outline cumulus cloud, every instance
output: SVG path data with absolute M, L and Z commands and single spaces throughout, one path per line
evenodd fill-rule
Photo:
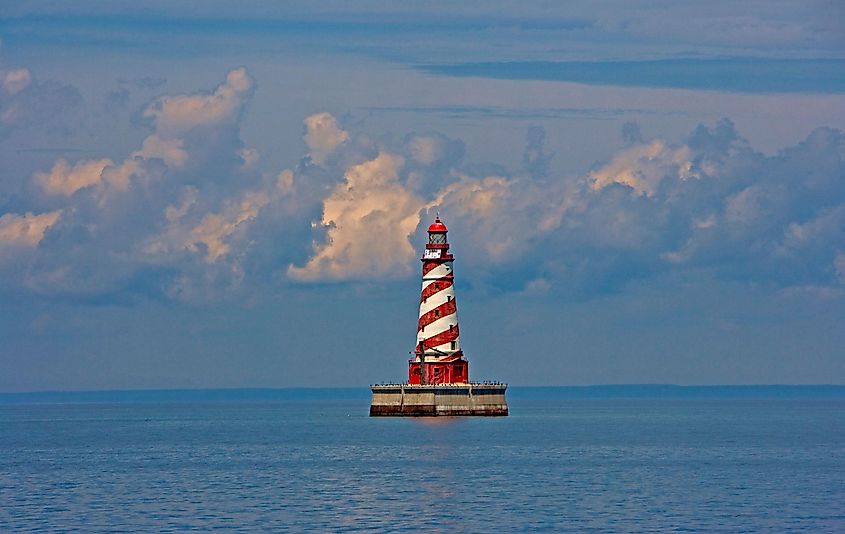
M 75 87 L 52 81 L 39 81 L 28 68 L 20 68 L 4 72 L 0 71 L 0 135 L 8 134 L 17 129 L 42 126 L 54 126 L 49 132 L 55 136 L 55 130 L 66 130 L 66 125 L 61 122 L 68 111 L 79 107 L 82 103 L 82 96 Z
M 159 97 L 145 109 L 153 131 L 123 160 L 100 158 L 71 162 L 61 157 L 48 169 L 32 174 L 30 193 L 41 193 L 26 200 L 29 205 L 41 205 L 49 209 L 62 208 L 62 224 L 55 227 L 48 245 L 41 246 L 32 257 L 23 279 L 29 288 L 42 294 L 87 295 L 115 292 L 140 279 L 150 280 L 140 285 L 141 290 L 184 296 L 214 293 L 216 287 L 234 288 L 241 272 L 242 250 L 248 246 L 247 233 L 263 208 L 282 195 L 275 180 L 261 172 L 257 151 L 244 147 L 239 135 L 239 120 L 252 92 L 254 83 L 244 69 L 235 69 L 213 92 Z M 26 219 L 5 219 L 7 233 L 20 230 L 26 220 L 32 232 L 56 220 L 29 214 Z M 191 287 L 191 291 L 170 291 L 176 287 Z
M 455 164 L 446 171 L 425 169 L 436 152 L 426 136 L 408 135 L 401 150 L 407 157 L 403 170 L 371 160 L 348 169 L 344 180 L 325 201 L 320 227 L 326 232 L 304 267 L 290 267 L 288 275 L 302 281 L 361 279 L 372 273 L 395 275 L 408 272 L 423 232 L 417 213 L 437 208 L 462 239 L 463 263 L 478 284 L 493 284 L 507 290 L 575 291 L 579 293 L 615 290 L 633 279 L 679 269 L 707 269 L 731 278 L 764 281 L 786 287 L 799 285 L 821 287 L 841 283 L 835 254 L 845 246 L 845 222 L 840 215 L 845 207 L 841 132 L 825 129 L 811 133 L 805 141 L 772 157 L 754 151 L 727 120 L 712 126 L 698 126 L 687 139 L 672 142 L 662 139 L 643 140 L 640 134 L 629 136 L 630 144 L 585 176 L 535 179 L 543 173 L 543 139 L 536 130 L 528 137 L 524 174 L 476 174 Z M 377 231 L 391 247 L 375 256 L 364 256 L 365 221 L 385 221 L 393 217 L 390 227 Z M 390 178 L 373 181 L 359 180 L 372 174 Z M 377 166 L 391 172 L 372 173 Z M 436 190 L 419 184 L 440 184 Z M 382 213 L 383 206 L 392 206 L 392 212 Z
M 143 111 L 143 116 L 153 121 L 157 130 L 162 134 L 172 135 L 181 133 L 195 127 L 237 122 L 244 105 L 251 95 L 255 86 L 254 80 L 243 67 L 229 72 L 225 82 L 221 84 L 211 93 L 201 93 L 189 95 L 167 96 L 159 98 Z
M 269 197 L 262 193 L 248 193 L 241 201 L 228 206 L 223 213 L 212 213 L 205 215 L 199 225 L 193 228 L 185 245 L 190 251 L 204 250 L 206 262 L 214 262 L 231 251 L 231 246 L 226 242 L 229 237 L 243 227 L 244 223 L 255 219 L 259 212 L 269 201 Z
M 463 145 L 457 145 L 454 141 L 449 139 L 442 135 L 434 134 L 416 134 L 409 137 L 406 141 L 407 153 L 412 160 L 425 166 L 432 166 L 446 159 L 450 159 L 454 158 L 456 152 L 459 152 L 458 157 L 462 155 L 463 149 Z
M 177 138 L 165 139 L 156 134 L 153 134 L 144 139 L 141 149 L 132 153 L 131 157 L 135 158 L 152 159 L 157 158 L 161 159 L 170 167 L 180 167 L 184 165 L 188 158 L 188 153 L 184 147 L 184 140 Z
M 291 169 L 286 169 L 277 176 L 276 181 L 276 188 L 278 192 L 283 193 L 288 193 L 292 192 L 294 185 L 294 173 Z
M 684 180 L 695 177 L 691 160 L 691 151 L 687 146 L 671 147 L 661 140 L 655 140 L 650 143 L 636 145 L 617 154 L 610 162 L 591 173 L 592 189 L 600 189 L 612 184 L 620 184 L 630 187 L 636 194 L 650 196 L 655 195 L 662 180 L 667 177 Z
M 309 150 L 312 161 L 319 165 L 323 165 L 328 157 L 336 148 L 349 139 L 348 133 L 340 128 L 335 118 L 330 114 L 326 112 L 322 112 L 309 116 L 304 120 L 305 130 L 304 138 Z
M 217 135 L 193 137 L 190 129 L 196 127 L 232 127 L 240 116 L 254 86 L 254 82 L 245 69 L 237 69 L 228 73 L 226 81 L 217 87 L 214 92 L 189 95 L 166 96 L 157 99 L 145 109 L 144 115 L 153 119 L 154 132 L 144 139 L 140 148 L 134 151 L 122 163 L 116 163 L 109 159 L 82 160 L 72 164 L 62 158 L 57 160 L 50 171 L 34 173 L 33 180 L 45 194 L 70 196 L 80 190 L 97 186 L 110 186 L 119 190 L 127 190 L 132 177 L 146 175 L 151 161 L 160 159 L 169 169 L 179 169 L 187 164 L 192 154 L 188 146 L 194 146 L 195 152 L 211 158 L 217 157 L 227 149 L 216 144 L 230 142 L 232 138 Z M 228 148 L 241 161 L 244 168 L 252 167 L 258 159 L 257 150 L 240 147 Z
M 401 184 L 398 175 L 405 161 L 399 156 L 383 152 L 373 159 L 347 168 L 344 182 L 338 185 L 325 201 L 321 223 L 327 232 L 326 243 L 317 246 L 314 254 L 303 267 L 291 266 L 288 270 L 288 275 L 297 280 L 308 281 L 325 279 L 334 280 L 363 279 L 374 276 L 389 277 L 403 276 L 409 274 L 411 261 L 417 254 L 408 237 L 416 230 L 420 220 L 419 213 L 425 203 Z
M 581 298 L 622 288 L 632 280 L 669 272 L 706 271 L 720 277 L 787 288 L 813 288 L 814 295 L 841 295 L 845 279 L 845 136 L 836 129 L 820 128 L 798 143 L 769 156 L 754 150 L 729 121 L 696 127 L 685 139 L 647 139 L 629 126 L 624 148 L 581 176 L 554 176 L 549 170 L 544 131 L 529 128 L 520 169 L 510 170 L 496 164 L 468 165 L 463 162 L 463 142 L 433 132 L 376 138 L 342 129 L 328 112 L 305 118 L 307 152 L 289 168 L 273 169 L 240 139 L 239 126 L 255 86 L 246 70 L 236 69 L 213 91 L 160 97 L 144 109 L 150 130 L 140 145 L 123 159 L 96 158 L 72 162 L 62 158 L 35 174 L 9 213 L 0 213 L 0 245 L 6 258 L 19 257 L 19 262 L 3 262 L 6 276 L 14 263 L 28 288 L 46 295 L 95 295 L 137 292 L 197 301 L 218 293 L 261 292 L 281 282 L 360 281 L 411 276 L 418 272 L 418 254 L 428 220 L 439 209 L 460 248 L 462 274 L 477 287 L 527 294 L 573 294 Z M 22 74 L 11 77 L 12 97 L 3 77 L 3 98 L 19 98 L 39 84 L 33 77 L 26 85 Z
M 0 216 L 0 253 L 4 248 L 19 247 L 31 248 L 38 245 L 42 240 L 47 229 L 55 223 L 61 214 L 61 209 L 37 215 L 30 212 L 21 215 L 9 213 Z
M 450 211 L 458 215 L 469 213 L 484 219 L 493 218 L 498 213 L 506 217 L 505 204 L 508 198 L 508 192 L 512 182 L 502 176 L 488 176 L 477 180 L 466 175 L 462 175 L 459 180 L 447 186 L 438 195 L 436 204 L 450 207 Z
M 81 189 L 99 184 L 103 179 L 103 172 L 106 167 L 113 165 L 112 161 L 108 159 L 81 161 L 71 166 L 65 159 L 59 158 L 49 172 L 37 172 L 34 176 L 35 181 L 45 193 L 53 195 L 62 195 L 69 196 Z
M 545 129 L 539 126 L 532 126 L 528 128 L 526 136 L 526 147 L 523 156 L 523 165 L 532 177 L 546 177 L 550 161 L 554 155 L 545 153 Z
M 8 71 L 3 78 L 3 89 L 10 95 L 14 95 L 29 86 L 32 80 L 31 72 L 25 68 Z

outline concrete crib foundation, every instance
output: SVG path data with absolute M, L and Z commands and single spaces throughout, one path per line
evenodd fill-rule
M 462 383 L 464 384 L 446 384 L 424 385 L 396 384 L 375 385 L 371 386 L 373 396 L 369 416 L 508 416 L 508 408 L 505 396 L 507 384 Z

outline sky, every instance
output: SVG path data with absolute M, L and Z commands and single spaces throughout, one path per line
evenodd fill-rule
M 704 5 L 666 1 L 518 2 L 227 2 L 217 1 L 79 2 L 4 2 L 0 8 L 0 392 L 155 388 L 352 387 L 404 379 L 415 340 L 424 231 L 438 212 L 450 230 L 462 342 L 473 380 L 496 379 L 515 385 L 664 384 L 845 384 L 845 4 L 835 1 L 714 1 Z

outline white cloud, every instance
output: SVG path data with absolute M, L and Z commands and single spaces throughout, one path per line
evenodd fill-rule
M 17 247 L 31 248 L 38 245 L 42 240 L 47 229 L 55 223 L 61 214 L 61 209 L 37 215 L 28 212 L 23 215 L 8 213 L 0 217 L 0 253 L 6 248 Z
M 185 250 L 196 253 L 202 253 L 206 263 L 215 263 L 232 252 L 232 241 L 237 235 L 245 232 L 249 224 L 270 201 L 270 197 L 263 192 L 249 191 L 243 194 L 240 199 L 227 202 L 221 212 L 206 213 L 198 223 L 194 224 L 184 219 L 197 203 L 197 189 L 188 186 L 184 192 L 181 204 L 168 206 L 165 211 L 165 216 L 169 224 L 164 232 L 147 240 L 140 248 L 146 255 L 166 255 Z
M 170 168 L 178 169 L 184 167 L 189 157 L 184 138 L 174 135 L 197 125 L 210 125 L 237 119 L 254 84 L 244 68 L 230 71 L 225 81 L 210 94 L 181 95 L 161 97 L 144 111 L 144 115 L 154 119 L 156 131 L 144 139 L 141 148 L 131 153 L 126 160 L 117 165 L 111 159 L 82 160 L 72 165 L 63 158 L 57 159 L 49 172 L 37 172 L 32 176 L 35 182 L 46 194 L 69 196 L 82 189 L 98 186 L 108 186 L 121 191 L 127 190 L 132 176 L 144 175 L 147 169 L 146 162 L 159 158 Z M 244 163 L 244 169 L 254 166 L 258 159 L 258 150 L 244 148 L 236 151 Z M 101 196 L 100 203 L 104 203 L 105 197 Z
M 151 159 L 158 158 L 163 160 L 167 166 L 177 168 L 183 166 L 188 158 L 188 153 L 184 148 L 184 140 L 176 138 L 165 139 L 156 134 L 152 134 L 145 139 L 142 144 L 142 148 L 132 153 L 131 157 L 139 157 L 145 159 Z
M 349 135 L 339 127 L 335 118 L 330 114 L 326 112 L 322 112 L 307 117 L 304 121 L 306 132 L 304 138 L 309 149 L 312 161 L 319 165 L 323 165 L 328 157 L 336 148 L 349 139 Z
M 459 214 L 471 214 L 480 218 L 486 218 L 495 217 L 497 213 L 502 213 L 509 195 L 509 190 L 512 185 L 512 181 L 500 176 L 490 176 L 479 179 L 475 179 L 463 174 L 459 181 L 448 185 L 437 194 L 436 204 L 449 207 L 450 213 Z
M 33 176 L 35 181 L 45 193 L 52 195 L 60 195 L 69 196 L 81 189 L 100 184 L 103 179 L 103 170 L 114 163 L 108 159 L 80 161 L 71 166 L 65 159 L 59 158 L 49 172 L 36 172 Z
M 223 123 L 234 123 L 238 118 L 255 85 L 254 81 L 245 68 L 239 68 L 229 72 L 225 82 L 218 86 L 213 92 L 188 95 L 167 96 L 161 97 L 144 110 L 143 116 L 152 119 L 159 133 L 168 137 L 182 133 L 196 126 L 205 126 Z
M 214 262 L 231 251 L 231 246 L 226 240 L 238 231 L 244 229 L 247 223 L 255 218 L 263 207 L 269 203 L 269 197 L 262 193 L 247 193 L 240 202 L 231 204 L 221 213 L 215 213 L 207 214 L 198 225 L 191 230 L 190 237 L 186 244 L 187 248 L 192 251 L 197 251 L 204 247 L 206 261 Z
M 689 147 L 685 146 L 674 148 L 661 140 L 655 140 L 648 144 L 640 144 L 624 150 L 616 155 L 608 164 L 591 173 L 590 177 L 593 189 L 598 190 L 614 183 L 625 185 L 632 188 L 638 195 L 652 196 L 656 193 L 661 182 L 665 177 L 670 176 L 678 179 L 685 180 L 695 176 L 692 170 L 691 151 Z
M 139 160 L 129 159 L 116 166 L 110 159 L 92 160 L 84 160 L 71 165 L 64 159 L 60 158 L 54 164 L 49 172 L 36 172 L 33 176 L 35 183 L 48 195 L 70 196 L 82 189 L 107 185 L 121 191 L 125 191 L 129 186 L 131 177 L 144 172 Z
M 289 266 L 288 275 L 296 280 L 309 281 L 325 279 L 342 280 L 368 278 L 374 276 L 390 278 L 407 275 L 416 252 L 409 239 L 419 223 L 419 213 L 425 203 L 404 187 L 399 180 L 399 172 L 405 163 L 401 157 L 387 153 L 381 153 L 375 159 L 347 168 L 344 182 L 336 186 L 324 203 L 322 224 L 327 230 L 326 243 L 318 246 L 304 267 Z
M 3 78 L 3 87 L 9 95 L 15 95 L 29 86 L 32 80 L 31 72 L 27 68 L 22 68 L 6 72 Z

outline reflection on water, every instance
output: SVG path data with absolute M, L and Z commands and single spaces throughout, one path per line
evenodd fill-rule
M 570 399 L 547 394 L 541 398 L 513 396 L 508 418 L 368 418 L 366 398 L 242 401 L 0 405 L 0 531 L 61 530 L 171 530 L 228 528 L 238 530 L 390 530 L 429 531 L 554 530 L 578 532 L 592 529 L 626 531 L 683 529 L 825 531 L 844 530 L 845 514 L 838 503 L 845 502 L 845 402 L 842 398 L 774 400 L 734 399 Z

